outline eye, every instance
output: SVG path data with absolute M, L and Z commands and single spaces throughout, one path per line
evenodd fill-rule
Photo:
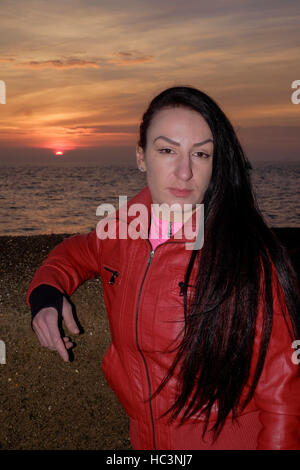
M 201 158 L 205 158 L 205 159 L 210 157 L 210 155 L 206 153 L 199 151 L 200 152 L 195 152 L 196 156 L 200 157 Z
M 173 152 L 173 150 L 168 148 L 164 148 L 157 150 L 161 153 L 166 154 L 171 154 L 169 153 Z

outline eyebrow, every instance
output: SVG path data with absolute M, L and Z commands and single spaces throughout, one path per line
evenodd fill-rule
M 175 146 L 180 146 L 180 143 L 177 142 L 165 136 L 159 136 L 154 139 L 153 143 L 160 138 L 165 140 L 172 144 L 177 145 Z M 197 146 L 202 145 L 208 142 L 212 142 L 213 144 L 213 140 L 210 138 L 207 139 L 201 142 L 193 144 L 193 147 Z

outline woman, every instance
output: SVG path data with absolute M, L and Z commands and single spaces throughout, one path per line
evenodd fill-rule
M 34 328 L 42 345 L 57 350 L 66 361 L 71 342 L 66 336 L 61 340 L 57 326 L 58 313 L 72 333 L 76 333 L 76 326 L 67 299 L 84 280 L 100 275 L 103 284 L 104 298 L 109 317 L 112 343 L 101 366 L 108 382 L 130 417 L 130 436 L 133 449 L 300 449 L 299 427 L 300 403 L 299 366 L 292 361 L 292 341 L 300 337 L 299 311 L 300 297 L 295 273 L 285 249 L 265 222 L 255 202 L 249 175 L 250 165 L 228 120 L 217 104 L 203 92 L 191 87 L 171 87 L 154 98 L 143 116 L 136 153 L 138 167 L 147 173 L 147 186 L 128 203 L 126 219 L 118 211 L 116 215 L 118 231 L 128 230 L 133 220 L 132 209 L 142 203 L 148 210 L 149 217 L 141 221 L 141 237 L 109 238 L 98 236 L 96 231 L 68 238 L 55 248 L 37 271 L 28 291 L 27 302 L 31 304 Z M 179 229 L 186 226 L 186 220 L 193 222 L 198 203 L 204 205 L 204 244 L 188 250 L 186 233 L 176 238 Z M 176 205 L 170 224 L 153 209 L 154 204 Z M 186 203 L 192 208 L 182 227 L 180 220 Z M 163 231 L 158 240 L 152 235 L 158 226 Z

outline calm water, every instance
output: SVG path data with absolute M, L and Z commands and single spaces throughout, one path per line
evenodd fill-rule
M 118 207 L 118 195 L 127 195 L 128 200 L 141 189 L 145 186 L 145 176 L 134 167 L 105 166 L 89 167 L 75 166 L 71 167 L 4 166 L 0 168 L 0 235 L 26 235 L 60 233 L 75 233 L 88 231 L 94 228 L 99 219 L 96 215 L 96 209 L 102 203 L 111 203 Z M 257 164 L 253 163 L 252 178 L 253 184 L 259 205 L 269 225 L 273 227 L 300 227 L 300 164 Z

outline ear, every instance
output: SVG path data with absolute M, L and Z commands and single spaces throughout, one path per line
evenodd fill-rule
M 146 164 L 144 152 L 142 148 L 138 145 L 136 147 L 136 159 L 138 168 L 142 170 L 142 171 L 146 171 Z

